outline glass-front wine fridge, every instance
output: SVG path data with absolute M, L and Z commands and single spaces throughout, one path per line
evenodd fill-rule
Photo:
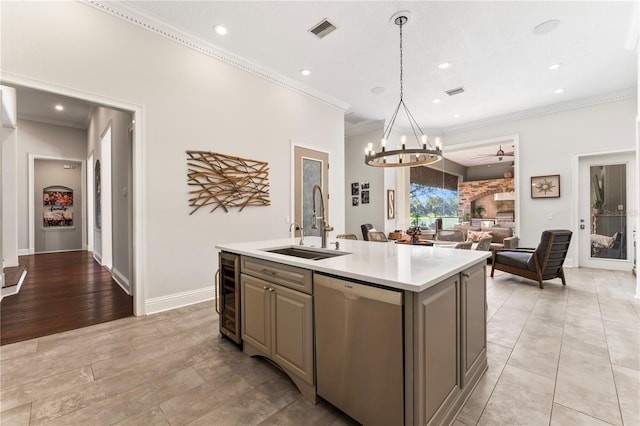
M 240 324 L 240 256 L 222 251 L 219 255 L 219 268 L 216 274 L 216 310 L 219 316 L 219 325 L 220 333 L 238 344 L 241 344 Z

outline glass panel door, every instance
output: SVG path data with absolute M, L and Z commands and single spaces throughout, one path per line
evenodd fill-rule
M 627 173 L 626 164 L 611 164 L 609 165 L 594 165 L 590 166 L 591 206 L 592 206 L 590 227 L 591 231 L 591 248 L 590 252 L 592 258 L 620 259 L 627 260 L 627 232 L 626 225 L 627 199 L 626 195 L 627 187 L 626 177 Z

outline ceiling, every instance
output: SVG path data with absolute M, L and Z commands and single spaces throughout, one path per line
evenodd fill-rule
M 399 99 L 399 29 L 390 18 L 401 9 L 409 12 L 410 21 L 404 28 L 404 100 L 425 133 L 436 134 L 558 104 L 569 104 L 617 93 L 635 93 L 637 74 L 635 47 L 636 34 L 634 1 L 369 1 L 120 1 L 108 2 L 109 8 L 137 18 L 139 23 L 192 40 L 227 57 L 237 57 L 272 76 L 293 84 L 298 89 L 348 106 L 345 115 L 345 128 L 348 133 L 389 118 Z M 51 104 L 39 99 L 29 106 L 19 92 L 19 114 L 46 114 L 36 109 Z M 321 40 L 308 31 L 326 18 L 338 28 Z M 479 157 L 497 152 L 497 146 L 484 146 L 483 151 L 465 155 L 479 165 L 491 160 Z M 559 20 L 558 27 L 544 34 L 534 34 L 534 27 L 549 20 Z M 449 97 L 444 91 L 464 86 L 466 93 Z M 229 33 L 222 37 L 212 28 L 218 24 L 225 25 Z M 310 69 L 310 76 L 301 76 L 300 69 Z M 452 65 L 441 70 L 438 65 L 446 61 Z M 78 113 L 77 121 L 81 122 L 86 111 Z M 549 70 L 550 65 L 560 63 L 559 69 Z

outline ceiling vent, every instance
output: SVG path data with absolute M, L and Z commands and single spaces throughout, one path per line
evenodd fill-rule
M 323 38 L 338 28 L 330 22 L 325 18 L 318 24 L 310 29 L 309 31 L 315 35 L 319 38 Z
M 457 88 L 451 89 L 444 92 L 448 95 L 451 96 L 452 96 L 464 93 L 467 91 L 463 88 L 465 87 L 459 87 Z

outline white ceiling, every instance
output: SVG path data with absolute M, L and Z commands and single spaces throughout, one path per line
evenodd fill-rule
M 410 23 L 404 27 L 404 100 L 421 127 L 428 133 L 437 133 L 552 105 L 577 103 L 588 98 L 605 97 L 613 93 L 634 93 L 637 79 L 635 44 L 636 34 L 634 2 L 625 1 L 277 1 L 119 1 L 104 3 L 127 16 L 135 15 L 152 28 L 162 28 L 231 57 L 235 56 L 309 93 L 318 93 L 347 107 L 346 131 L 358 130 L 353 118 L 362 126 L 381 120 L 389 119 L 399 99 L 399 31 L 390 19 L 398 10 L 410 11 Z M 18 113 L 23 115 L 46 114 L 53 99 L 25 99 L 38 94 L 24 91 L 18 94 Z M 497 152 L 497 146 L 484 146 L 479 152 L 452 155 L 466 158 L 466 165 L 485 164 L 492 161 L 485 156 Z M 338 29 L 321 40 L 307 31 L 327 17 Z M 532 28 L 553 18 L 561 24 L 548 34 L 535 35 Z M 467 93 L 450 97 L 443 91 L 462 86 Z M 212 28 L 217 24 L 225 25 L 230 33 L 220 37 Z M 86 122 L 86 110 L 68 121 Z M 439 69 L 437 65 L 445 61 L 453 64 L 447 70 Z M 311 76 L 303 77 L 299 71 L 304 68 L 311 69 Z M 384 94 L 372 94 L 373 87 L 384 87 Z M 553 72 L 547 68 L 554 63 L 562 63 L 561 67 Z M 559 88 L 566 89 L 562 94 L 554 93 Z M 62 120 L 59 114 L 51 118 Z
M 405 102 L 423 129 L 441 129 L 558 103 L 634 88 L 637 81 L 635 44 L 629 43 L 634 4 L 629 1 L 299 1 L 127 1 L 109 4 L 145 13 L 147 17 L 249 61 L 349 104 L 348 112 L 367 120 L 384 120 L 390 117 L 399 99 L 399 28 L 389 20 L 399 10 L 409 10 L 410 23 L 404 27 L 404 60 Z M 339 28 L 321 40 L 307 31 L 326 18 Z M 537 36 L 532 30 L 539 24 L 552 19 L 561 21 L 556 30 Z M 217 24 L 225 25 L 229 31 L 226 36 L 217 36 L 212 27 Z M 468 91 L 451 98 L 443 92 L 462 86 Z M 384 87 L 386 92 L 377 95 L 370 92 L 373 87 Z M 447 61 L 453 64 L 448 70 L 439 69 L 438 64 Z M 298 72 L 305 67 L 313 73 L 305 78 Z M 554 63 L 563 63 L 557 71 L 551 71 L 547 68 Z M 562 95 L 554 93 L 559 88 L 567 89 Z M 441 99 L 439 104 L 432 103 L 432 99 Z

